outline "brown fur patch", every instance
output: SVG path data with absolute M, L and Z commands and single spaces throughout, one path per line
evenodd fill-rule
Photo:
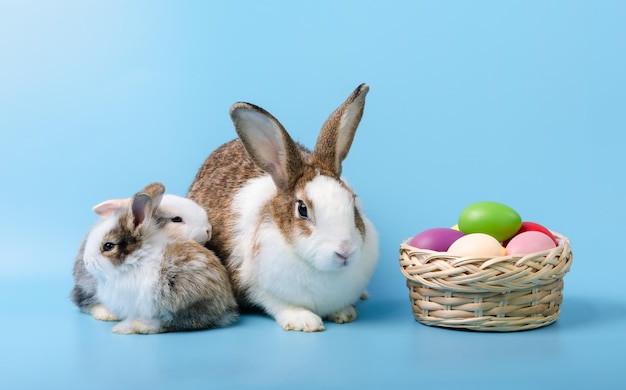
M 227 301 L 229 296 L 232 296 L 226 272 L 214 253 L 193 241 L 182 238 L 178 238 L 166 246 L 159 284 L 170 292 L 162 297 L 170 301 L 170 310 L 174 311 L 179 308 L 189 306 L 197 300 L 198 296 L 207 297 L 213 296 L 218 300 L 223 299 Z
M 202 206 L 207 212 L 209 220 L 213 227 L 213 234 L 206 246 L 213 251 L 222 261 L 226 267 L 231 279 L 237 296 L 242 298 L 243 294 L 240 288 L 238 270 L 229 260 L 233 247 L 231 239 L 234 234 L 235 219 L 232 209 L 233 198 L 246 181 L 266 174 L 252 162 L 239 139 L 235 139 L 223 145 L 214 151 L 205 161 L 199 170 L 188 192 L 188 197 Z
M 140 236 L 136 231 L 127 229 L 125 225 L 118 225 L 118 226 L 105 235 L 100 245 L 100 250 L 102 255 L 109 259 L 114 266 L 118 266 L 124 263 L 127 257 L 140 248 L 142 243 L 142 240 Z M 108 242 L 114 245 L 112 249 L 107 251 L 104 249 Z
M 152 198 L 154 199 L 159 197 L 163 195 L 165 191 L 165 186 L 161 183 L 156 182 L 148 185 L 142 190 L 137 194 L 143 193 L 148 195 Z
M 163 324 L 167 330 L 181 330 L 200 329 L 210 327 L 221 326 L 231 323 L 238 317 L 236 301 L 231 289 L 230 283 L 226 270 L 214 253 L 196 242 L 182 237 L 177 237 L 167 245 L 161 267 L 157 293 L 158 297 L 157 301 L 173 314 L 171 323 Z
M 366 228 L 364 222 L 360 213 L 356 207 L 354 208 L 355 218 L 355 224 L 360 233 L 363 238 L 365 238 L 366 234 Z
M 251 244 L 252 246 L 252 256 L 257 257 L 260 253 L 260 245 L 259 236 L 261 231 L 261 227 L 268 222 L 272 221 L 271 207 L 270 203 L 266 203 L 261 209 L 258 223 L 253 234 L 253 240 Z

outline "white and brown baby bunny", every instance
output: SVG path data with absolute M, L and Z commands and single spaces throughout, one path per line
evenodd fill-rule
M 220 327 L 233 323 L 239 316 L 236 302 L 225 269 L 213 252 L 198 243 L 209 239 L 210 229 L 197 229 L 191 226 L 182 227 L 175 225 L 180 217 L 176 215 L 176 205 L 193 206 L 175 198 L 169 198 L 169 203 L 159 208 L 165 189 L 161 183 L 152 183 L 128 200 L 107 201 L 95 207 L 95 211 L 102 216 L 90 230 L 82 245 L 74 267 L 75 286 L 71 298 L 81 309 L 99 319 L 110 320 L 122 320 L 112 330 L 117 333 L 137 333 L 146 334 Z M 201 214 L 195 218 L 203 219 Z
M 364 293 L 378 262 L 378 240 L 374 225 L 365 217 L 360 201 L 351 188 L 341 177 L 342 163 L 348 153 L 363 112 L 368 86 L 362 83 L 330 116 L 323 125 L 313 152 L 293 141 L 278 120 L 261 108 L 248 103 L 235 103 L 229 111 L 239 138 L 225 144 L 212 153 L 202 165 L 187 196 L 204 206 L 213 225 L 213 237 L 207 244 L 222 260 L 228 269 L 237 298 L 242 307 L 260 308 L 273 317 L 284 330 L 319 331 L 324 329 L 323 319 L 338 323 L 352 322 L 357 316 L 355 304 Z
M 172 194 L 164 194 L 154 216 L 156 223 L 170 234 L 188 238 L 202 245 L 210 239 L 212 230 L 205 210 L 191 199 Z M 76 257 L 73 270 L 74 286 L 71 295 L 72 301 L 84 312 L 91 315 L 96 319 L 106 321 L 119 321 L 118 317 L 103 306 L 97 297 L 97 279 L 85 269 L 84 259 L 84 248 L 89 232 L 81 244 L 79 251 Z M 121 208 L 130 206 L 132 198 L 112 199 L 101 202 L 93 207 L 93 211 L 102 218 L 106 218 L 119 212 Z

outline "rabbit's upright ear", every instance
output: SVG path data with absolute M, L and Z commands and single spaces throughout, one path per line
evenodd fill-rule
M 313 155 L 315 163 L 334 173 L 337 177 L 341 175 L 342 168 L 341 164 L 346 157 L 350 149 L 354 136 L 363 114 L 366 94 L 369 90 L 369 86 L 361 83 L 342 105 L 339 106 L 329 117 L 323 125 L 316 143 Z
M 257 166 L 270 175 L 278 188 L 285 191 L 291 190 L 302 170 L 302 158 L 297 146 L 277 119 L 263 109 L 252 104 L 239 102 L 233 105 L 229 111 L 237 133 L 251 159 Z
M 140 193 L 146 194 L 151 197 L 152 203 L 152 213 L 154 213 L 160 204 L 164 195 L 165 191 L 165 187 L 162 183 L 157 182 L 147 185 L 142 191 L 141 189 Z
M 151 183 L 138 193 L 133 196 L 130 209 L 128 211 L 126 220 L 127 226 L 132 232 L 136 229 L 140 230 L 148 226 L 160 203 L 165 191 L 164 184 L 158 183 Z
M 152 198 L 148 195 L 144 193 L 141 193 L 134 196 L 132 201 L 131 208 L 129 209 L 127 221 L 128 221 L 131 229 L 141 228 L 147 226 L 152 216 L 153 206 Z M 130 225 L 131 221 L 133 225 Z

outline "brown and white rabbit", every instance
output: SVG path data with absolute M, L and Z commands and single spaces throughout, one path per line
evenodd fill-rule
M 145 334 L 210 328 L 228 325 L 238 319 L 238 309 L 225 269 L 213 252 L 191 239 L 167 230 L 168 222 L 159 218 L 157 211 L 165 189 L 161 183 L 153 183 L 137 194 L 129 202 L 119 201 L 120 207 L 106 212 L 104 217 L 98 220 L 89 232 L 81 248 L 84 270 L 95 278 L 97 283 L 94 302 L 122 321 L 112 329 L 117 333 L 140 333 Z
M 342 162 L 347 155 L 362 116 L 368 85 L 362 84 L 330 116 L 323 125 L 313 152 L 294 142 L 278 120 L 261 108 L 248 103 L 236 103 L 231 107 L 230 114 L 239 138 L 219 147 L 204 162 L 189 190 L 188 197 L 204 206 L 214 227 L 212 238 L 207 244 L 226 265 L 232 280 L 233 288 L 241 306 L 260 308 L 273 317 L 284 330 L 315 331 L 324 330 L 323 318 L 338 323 L 351 322 L 358 316 L 354 304 L 363 294 L 374 272 L 378 259 L 378 239 L 374 226 L 365 216 L 359 199 L 348 184 L 341 178 Z
M 203 208 L 191 199 L 171 194 L 164 194 L 154 217 L 160 226 L 171 234 L 191 239 L 203 245 L 210 239 L 212 227 L 208 220 L 206 212 Z M 84 247 L 87 236 L 85 236 L 76 257 L 73 270 L 74 286 L 71 295 L 72 301 L 84 312 L 91 315 L 96 319 L 107 321 L 118 321 L 118 317 L 101 304 L 96 296 L 97 288 L 97 279 L 86 270 L 83 259 L 84 255 Z M 117 212 L 122 208 L 130 206 L 131 198 L 124 199 L 111 199 L 100 203 L 93 207 L 93 211 L 102 218 L 106 218 Z

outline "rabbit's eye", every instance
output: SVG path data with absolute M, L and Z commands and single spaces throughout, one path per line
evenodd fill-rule
M 115 246 L 115 244 L 110 242 L 105 242 L 103 246 L 103 251 L 107 252 L 112 250 Z
M 301 200 L 297 200 L 297 211 L 300 217 L 307 219 L 308 217 L 308 210 L 306 204 Z
M 178 216 L 176 216 L 171 218 L 171 221 L 175 223 L 179 223 L 183 222 L 183 221 L 182 217 Z

